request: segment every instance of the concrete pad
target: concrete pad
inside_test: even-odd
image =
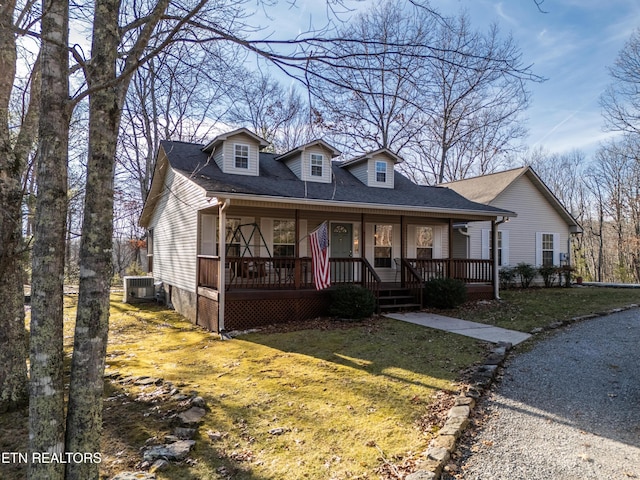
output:
[[[532,335],[525,333],[506,329],[483,324],[430,313],[420,312],[409,312],[405,313],[393,313],[385,314],[386,317],[419,325],[462,335],[481,340],[495,343],[504,342],[514,345],[518,344],[528,339]]]

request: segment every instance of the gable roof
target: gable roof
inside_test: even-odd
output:
[[[346,169],[341,168],[341,162],[332,161],[332,183],[307,182],[300,180],[284,163],[277,160],[278,154],[260,152],[260,167],[259,176],[225,174],[203,149],[202,145],[182,142],[162,141],[158,155],[157,169],[164,163],[205,190],[208,196],[246,198],[261,198],[265,200],[288,200],[292,202],[331,205],[341,204],[352,207],[363,207],[393,210],[403,209],[418,212],[424,212],[463,216],[470,218],[487,218],[501,216],[509,217],[516,216],[515,212],[474,202],[460,195],[451,189],[438,186],[419,186],[398,172],[394,172],[395,186],[392,190],[366,186]],[[144,206],[140,222],[143,226],[148,223],[155,204],[150,194]],[[165,175],[154,175],[152,190],[156,181],[161,182]]]
[[[334,147],[328,143],[321,139],[317,139],[308,143],[295,148],[285,153],[274,156],[276,160],[283,160],[297,154],[314,145],[318,145],[324,148],[330,152],[332,157],[340,156],[341,152]]]
[[[233,136],[240,134],[244,134],[249,136],[259,143],[260,147],[263,148],[270,144],[266,140],[247,129],[243,127],[223,134],[221,134],[216,137],[201,149],[206,152],[211,152],[219,144]]]
[[[391,158],[395,163],[400,163],[404,160],[387,148],[384,147],[374,151],[368,152],[360,156],[345,161],[340,164],[342,168],[365,161],[370,159],[374,156],[380,154],[385,154]]]
[[[526,176],[570,227],[575,227],[577,232],[583,231],[578,223],[573,217],[530,166],[525,166],[518,168],[447,183],[440,184],[456,191],[458,193],[473,201],[492,205],[500,196],[504,192],[520,178]]]

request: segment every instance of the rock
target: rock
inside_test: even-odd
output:
[[[122,472],[111,478],[111,480],[156,480],[156,475],[152,473],[142,472]]]
[[[174,435],[165,435],[164,440],[164,442],[168,444],[173,443],[174,443],[180,440],[181,439]]]
[[[177,417],[182,424],[186,426],[197,425],[201,422],[206,413],[204,409],[200,407],[193,407],[188,410],[179,414]]]
[[[437,475],[433,472],[421,470],[420,470],[413,473],[412,473],[405,477],[405,480],[435,480]]]
[[[157,471],[161,471],[165,470],[170,466],[169,462],[163,459],[157,459],[151,466],[149,470],[150,473],[154,473]]]
[[[270,429],[268,433],[272,435],[281,435],[286,432],[288,431],[288,429],[281,427]]]
[[[133,382],[137,385],[149,385],[161,383],[162,380],[158,378],[148,377],[141,377],[136,380]]]
[[[201,397],[199,396],[195,396],[191,401],[191,405],[195,407],[206,408],[206,404],[205,400]]]
[[[211,441],[219,441],[226,437],[227,433],[216,431],[212,431],[210,430],[206,432]]]
[[[183,427],[176,427],[173,432],[173,436],[174,435],[180,439],[188,439],[190,440],[195,438],[196,433],[196,429]]]
[[[143,457],[145,461],[154,462],[159,459],[164,459],[170,461],[183,461],[195,444],[195,440],[180,440],[174,443],[166,445],[153,446],[145,451]]]

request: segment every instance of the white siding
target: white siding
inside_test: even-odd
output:
[[[302,179],[302,155],[300,154],[292,157],[286,160],[285,164],[298,178]]]
[[[508,257],[509,265],[514,266],[522,262],[536,265],[536,232],[556,233],[556,261],[559,261],[559,253],[568,253],[569,227],[563,219],[527,177],[523,175],[490,205],[516,212],[518,216],[498,226],[500,231],[508,231]],[[475,222],[469,224],[469,232],[471,236],[470,258],[486,258],[482,251],[482,229],[491,230],[491,222]]]
[[[331,153],[317,145],[310,147],[302,153],[302,174],[300,178],[303,180],[322,183],[330,183],[332,179],[331,176]],[[311,154],[319,154],[323,156],[323,163],[322,176],[320,177],[311,175]]]
[[[368,168],[369,172],[367,185],[374,187],[387,188],[394,188],[394,162],[389,159],[386,155],[377,155],[368,160]],[[386,165],[386,182],[378,182],[376,175],[376,162],[384,162]]]
[[[368,175],[368,162],[362,162],[348,168],[352,175],[353,175],[360,181],[365,185],[369,185],[368,180],[369,182]]]
[[[228,139],[223,142],[222,155],[223,172],[244,175],[255,176],[259,176],[259,165],[258,161],[259,145],[254,139],[247,135],[242,133],[228,138]],[[248,169],[238,168],[235,167],[235,144],[248,145],[249,147],[249,160]]]
[[[159,280],[190,292],[196,292],[196,263],[198,243],[198,209],[207,206],[207,201],[203,190],[184,177],[169,169],[166,176],[162,197],[155,208],[149,227],[154,229],[154,277]]]

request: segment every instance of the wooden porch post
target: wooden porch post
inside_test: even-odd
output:
[[[299,211],[297,208],[295,211],[295,237],[294,260],[294,270],[293,268],[294,276],[294,287],[296,290],[300,289],[301,283],[302,274],[301,270],[302,264],[300,258],[300,218]]]
[[[226,209],[230,203],[230,199],[226,199],[223,203],[219,204],[219,223],[218,230],[219,254],[218,277],[218,331],[224,331],[225,315],[225,304],[226,282],[225,270],[226,258]]]
[[[406,229],[405,221],[405,217],[401,214],[400,221],[400,250],[401,263],[396,267],[400,269],[400,274],[401,284],[403,287],[405,283],[404,274],[404,270],[402,267],[402,261],[406,256],[406,242],[405,227]]]
[[[365,214],[361,212],[360,240],[359,238],[360,244],[360,257],[366,259],[366,246],[365,223]],[[360,262],[361,268],[360,277],[362,282],[364,281],[365,275],[365,269],[363,261]]]
[[[453,259],[453,219],[449,217],[448,240],[448,278],[454,278],[453,271],[453,264],[454,266]]]
[[[499,300],[499,286],[498,263],[498,255],[496,254],[497,250],[498,240],[498,226],[497,219],[493,219],[491,224],[492,228],[492,242],[490,252],[490,258],[492,261],[492,277],[494,296],[494,300]]]

